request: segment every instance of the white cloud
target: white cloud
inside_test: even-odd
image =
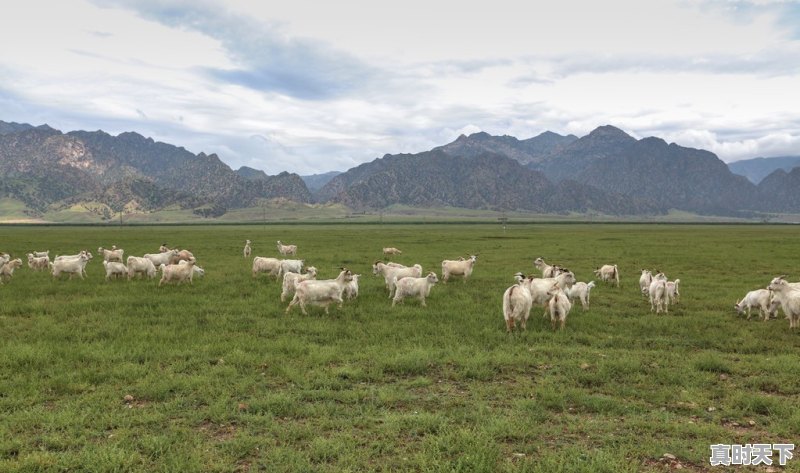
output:
[[[199,152],[216,152],[234,168],[244,164],[274,173],[284,170],[306,173],[344,169],[389,153],[421,152],[478,130],[527,138],[546,130],[583,135],[602,124],[613,124],[638,137],[656,135],[682,145],[707,148],[726,160],[762,155],[800,154],[800,122],[795,115],[800,106],[800,43],[797,23],[786,19],[800,17],[797,3],[707,2],[694,1],[530,2],[503,0],[490,7],[446,0],[434,3],[417,0],[392,5],[365,0],[334,2],[164,1],[66,0],[59,2],[19,2],[4,10],[5,27],[0,30],[0,99],[5,121],[47,122],[64,130],[101,128],[113,133],[131,130]]]

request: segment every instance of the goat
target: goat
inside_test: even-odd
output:
[[[620,284],[619,275],[617,265],[607,265],[607,264],[600,267],[594,271],[595,275],[603,281],[615,281],[618,288]]]
[[[442,279],[445,283],[449,280],[450,276],[463,276],[463,281],[466,282],[473,270],[474,265],[477,260],[477,255],[471,255],[467,260],[443,260],[441,264],[442,270]]]
[[[533,302],[529,287],[523,281],[508,288],[503,294],[502,305],[503,314],[506,325],[506,330],[510,333],[515,327],[515,322],[518,323],[521,330],[526,330],[526,324],[529,317]]]
[[[299,303],[303,314],[307,315],[306,304],[322,305],[325,309],[325,314],[329,313],[329,305],[334,302],[338,303],[340,310],[343,303],[342,295],[346,286],[352,279],[352,272],[344,267],[337,278],[332,280],[308,280],[298,283],[296,289],[294,296],[287,308],[286,313]]]
[[[392,303],[392,307],[398,302],[402,302],[405,297],[411,297],[416,296],[421,301],[421,305],[425,308],[426,304],[425,298],[430,294],[431,288],[438,282],[438,278],[434,272],[429,272],[426,277],[406,277],[402,279],[395,279],[394,284],[396,288]]]
[[[584,282],[577,282],[570,288],[565,289],[565,292],[571,301],[577,298],[581,301],[582,307],[585,310],[589,305],[590,293],[591,289],[595,287],[594,281],[590,281],[588,284]]]
[[[283,245],[279,239],[277,242],[277,248],[279,253],[283,255],[296,255],[297,247],[296,245]]]

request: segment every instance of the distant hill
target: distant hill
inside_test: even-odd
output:
[[[332,179],[343,172],[339,171],[332,171],[326,173],[302,176],[301,177],[310,191],[313,193],[318,191],[320,189]]]
[[[595,211],[611,214],[638,214],[658,212],[657,208],[643,201],[626,197],[569,181],[555,185],[538,172],[527,169],[515,160],[503,155],[486,153],[467,156],[454,156],[440,149],[416,154],[389,155],[361,165],[335,177],[317,194],[322,201],[343,203],[353,208],[382,208],[390,205],[399,204],[422,207],[450,206],[474,209],[509,210],[521,209],[535,212],[554,213]]]
[[[795,167],[789,173],[782,169],[777,169],[763,179],[758,186],[759,197],[760,199],[759,204],[762,209],[774,212],[788,212],[793,213],[800,212],[800,167]]]
[[[789,171],[794,168],[800,166],[800,156],[783,156],[779,157],[765,158],[762,157],[738,161],[728,164],[729,169],[736,174],[744,176],[755,184],[759,184],[766,176],[778,169]]]
[[[215,214],[224,213],[226,209],[256,206],[260,199],[282,198],[300,202],[309,202],[312,196],[298,175],[285,173],[256,180],[243,179],[215,155],[193,154],[183,148],[155,141],[135,133],[123,133],[115,137],[104,132],[77,131],[64,134],[49,127],[36,127],[0,122],[10,132],[0,135],[0,194],[21,200],[32,209],[39,212],[60,201],[64,204],[79,199],[95,199],[111,208],[154,210],[162,206],[178,204],[185,208],[203,207],[204,211],[211,207]]]

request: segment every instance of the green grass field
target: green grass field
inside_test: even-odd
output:
[[[0,290],[0,471],[464,471],[609,471],[718,470],[709,466],[710,443],[800,443],[800,333],[790,333],[787,320],[746,321],[731,308],[736,300],[781,273],[799,281],[800,230],[790,226],[562,225],[511,225],[505,233],[498,225],[385,225],[118,227],[0,227],[0,250],[22,256],[30,250],[50,249],[52,255],[116,244],[132,256],[156,251],[162,242],[192,250],[207,276],[190,286],[157,287],[157,281],[104,281],[99,257],[89,262],[87,280],[59,280],[23,267]],[[592,269],[607,262],[620,265],[622,288],[598,284],[589,309],[573,308],[564,331],[554,333],[535,307],[525,333],[506,334],[500,299],[516,271],[535,272],[531,261],[538,256],[572,269],[580,281],[592,280]],[[275,239],[299,245],[299,256],[319,268],[321,278],[333,278],[343,264],[362,275],[360,297],[327,316],[318,308],[284,314],[279,284],[264,277],[254,280],[241,251],[246,238],[253,240],[254,255],[276,256]],[[411,299],[395,309],[370,267],[384,246],[396,246],[405,252],[394,260],[440,271],[440,260],[480,253],[472,279],[434,286],[426,309]],[[665,316],[655,316],[638,290],[639,268],[661,269],[672,279],[681,278],[681,302]],[[797,458],[778,471],[800,471],[800,454]]]

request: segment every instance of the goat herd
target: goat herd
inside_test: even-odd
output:
[[[547,264],[540,256],[533,264],[542,274],[541,278],[515,273],[516,283],[505,290],[502,299],[502,309],[507,331],[511,332],[517,324],[524,331],[532,308],[539,305],[545,308],[545,316],[549,313],[553,329],[563,329],[574,300],[580,300],[583,309],[587,308],[594,282],[578,282],[572,272],[561,266]],[[304,265],[304,260],[254,256],[252,267],[252,277],[263,272],[282,280],[281,302],[294,295],[285,312],[299,304],[304,315],[308,304],[323,306],[327,315],[330,303],[337,303],[341,309],[344,299],[357,298],[359,275],[343,267],[336,279],[316,280],[317,268]],[[187,250],[171,249],[162,243],[158,253],[146,254],[141,257],[129,256],[124,265],[123,260],[124,250],[113,246],[109,249],[98,247],[98,254],[102,255],[106,280],[125,277],[129,280],[138,277],[154,279],[159,269],[162,274],[159,286],[166,282],[192,282],[193,277],[204,277],[205,271],[197,265],[194,255]],[[740,315],[747,312],[749,321],[752,309],[757,309],[765,321],[776,316],[779,308],[784,311],[792,329],[800,326],[800,283],[788,283],[783,275],[773,279],[766,288],[748,292],[734,307]],[[374,276],[383,276],[393,306],[408,297],[417,297],[423,307],[432,287],[440,280],[434,271],[422,276],[422,267],[418,264],[409,267],[393,262],[376,261],[372,266]],[[641,294],[650,298],[651,310],[659,314],[680,299],[680,278],[669,282],[663,272],[643,269],[639,281]],[[28,266],[35,271],[49,270],[56,279],[63,273],[84,278],[86,264],[94,257],[87,249],[73,255],[56,256],[51,262],[48,251],[27,253]],[[478,255],[472,255],[465,259],[442,261],[442,280],[446,283],[452,276],[461,276],[465,282],[471,276]],[[14,259],[0,251],[0,284],[11,279],[15,270],[23,265],[21,258]],[[594,271],[596,277],[620,287],[618,265],[603,265]],[[282,255],[296,255],[298,247],[277,241],[277,250]],[[242,255],[248,259],[252,253],[251,240],[246,240]],[[383,256],[403,254],[398,248],[383,248]]]

